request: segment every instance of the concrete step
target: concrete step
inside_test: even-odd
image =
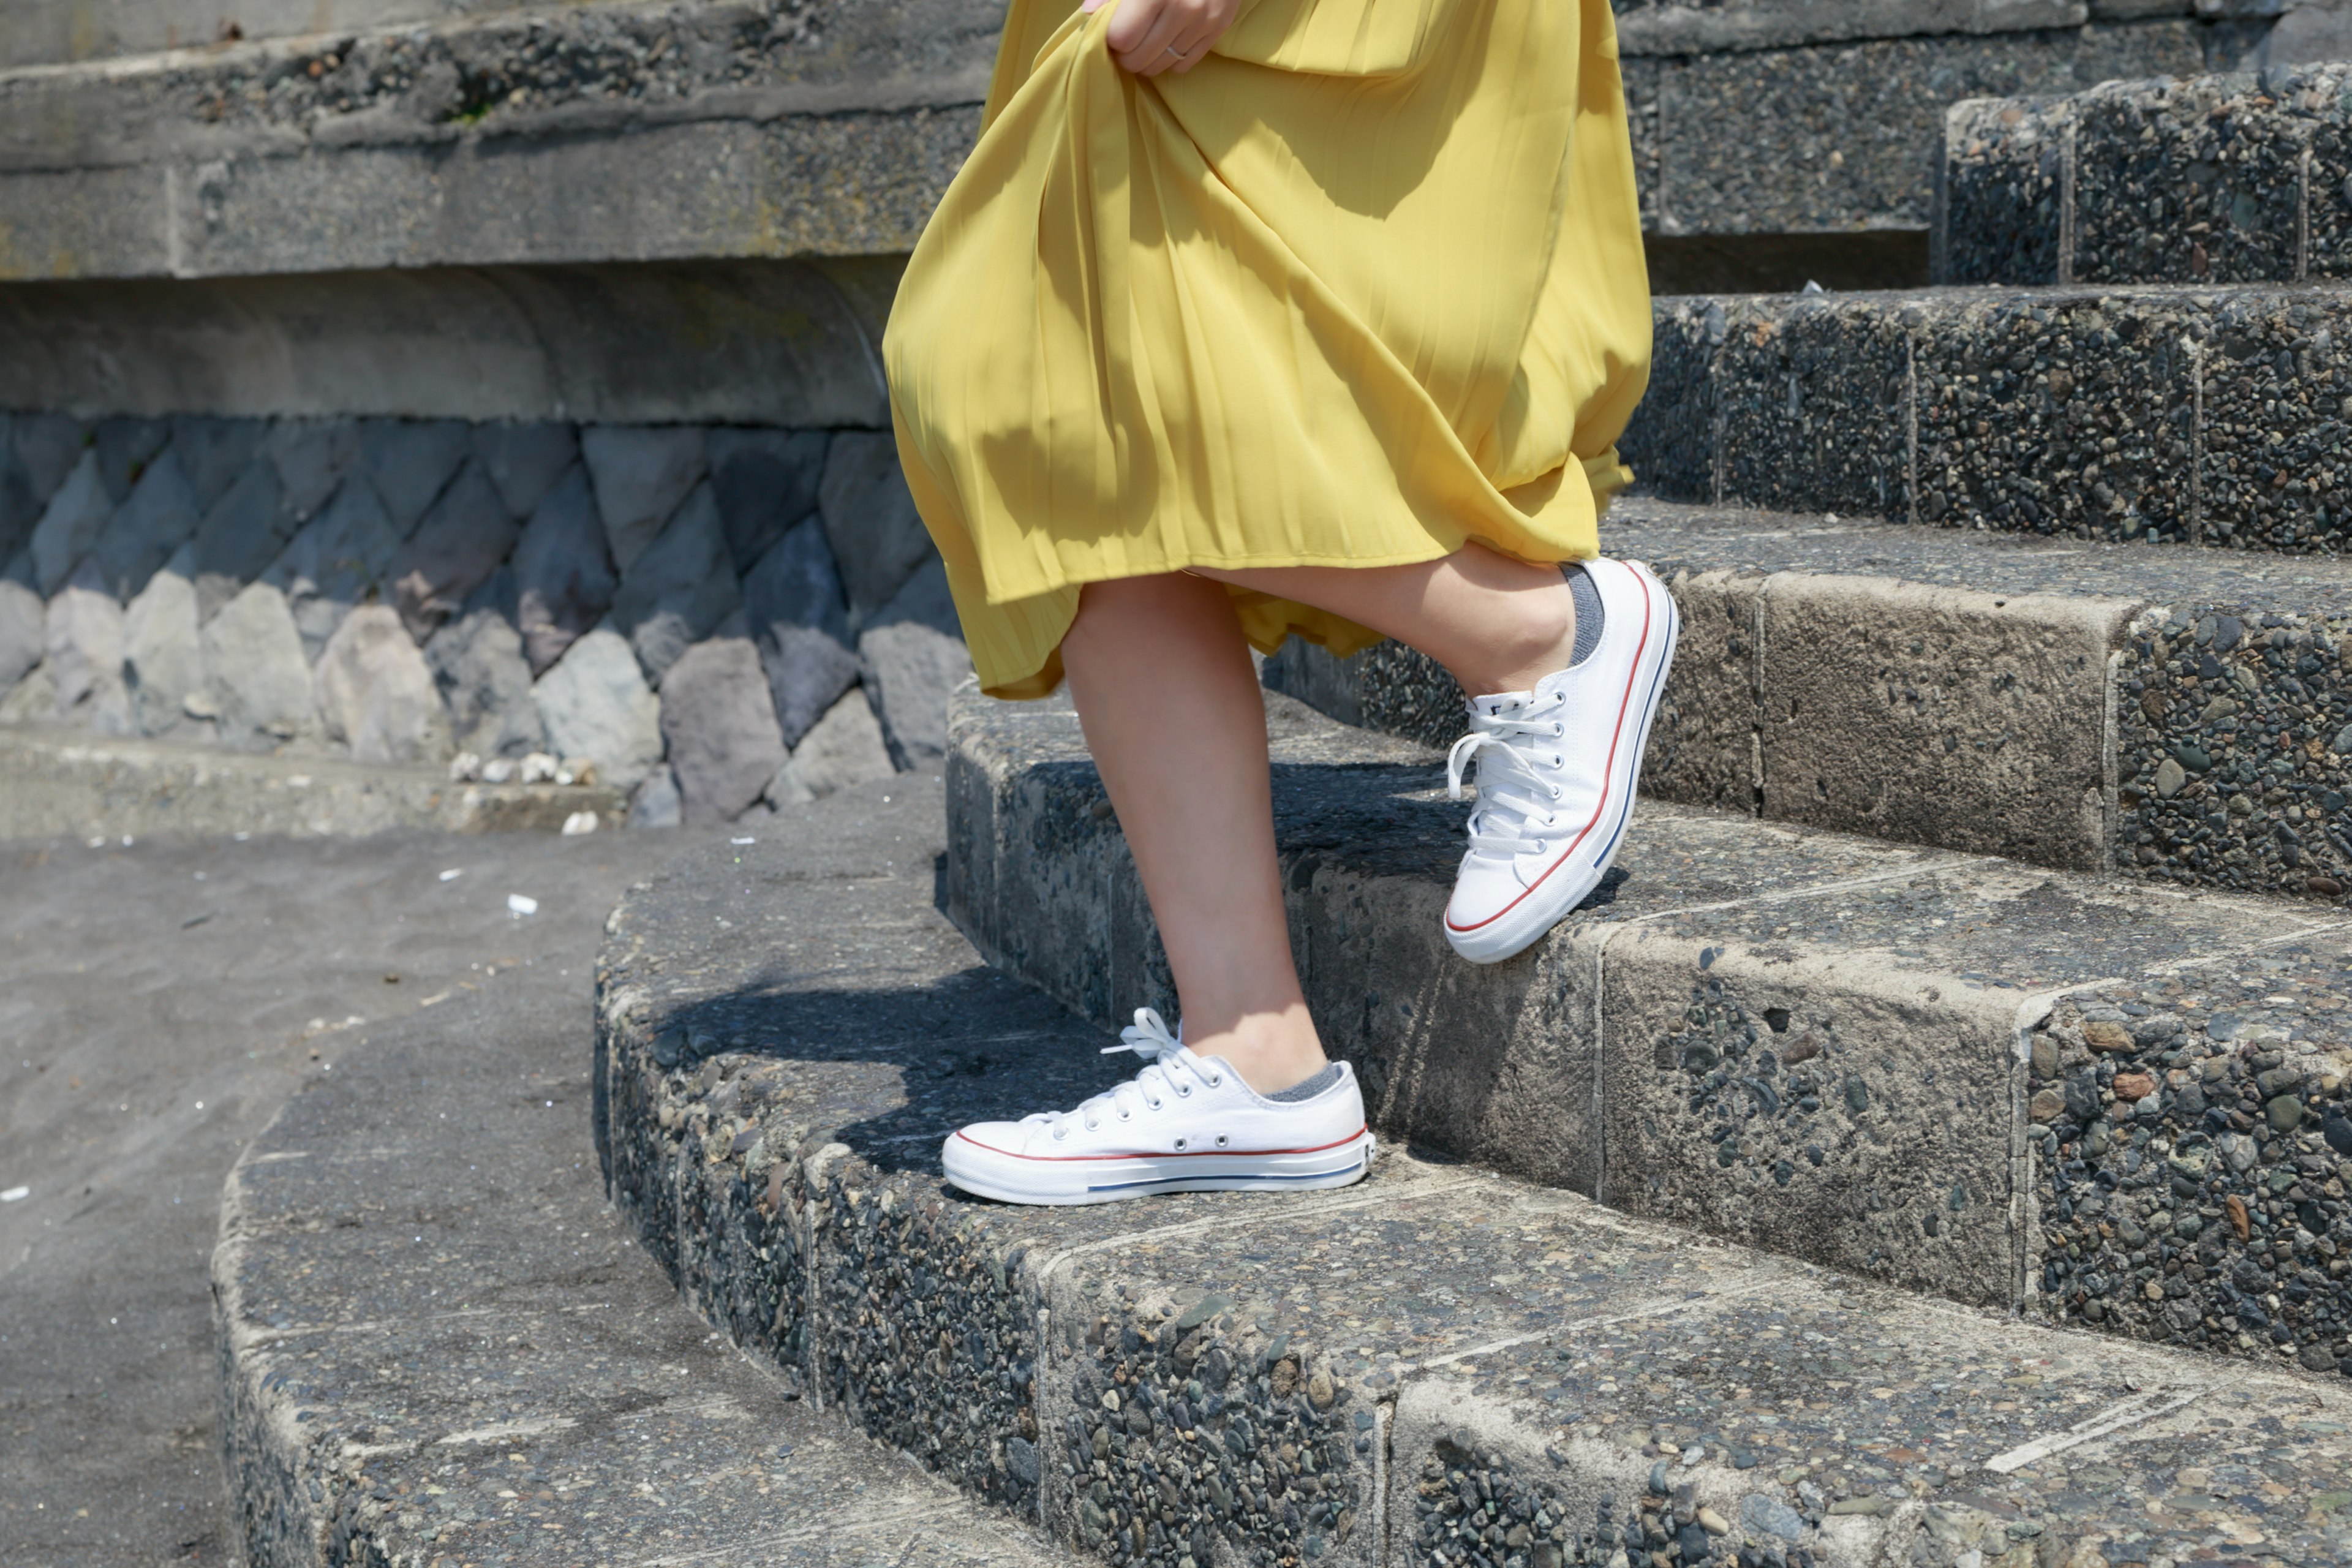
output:
[[[2308,905],[2157,889],[1654,803],[1638,815],[1604,889],[1527,955],[1491,968],[1459,962],[1440,931],[1465,808],[1444,801],[1437,755],[1328,722],[1277,697],[1276,816],[1301,971],[1327,1044],[1358,1064],[1380,1126],[1395,1135],[1652,1217],[1953,1300],[2332,1368],[2352,1351],[2352,919]],[[1067,711],[974,701],[959,714],[951,754],[946,906],[991,962],[1107,1026],[1138,1005],[1174,1007],[1143,896]],[[2241,1306],[2295,1280],[2309,1295],[2294,1314],[2261,1309],[2263,1341],[2241,1332]],[[2249,1261],[2266,1283],[2250,1298],[2238,1269]]]
[[[358,835],[406,829],[446,831],[561,830],[583,814],[607,830],[622,826],[626,799],[608,785],[453,784],[446,769],[356,763],[333,757],[257,754],[132,738],[102,737],[49,728],[0,726],[0,841],[132,836],[257,834],[310,837]]]
[[[2315,282],[2352,278],[2352,66],[2320,64],[2210,76],[2113,81],[2069,96],[1983,99],[1955,103],[1945,115],[1930,265],[1939,283],[2069,284]]]
[[[1950,289],[1864,294],[1661,299],[1654,305],[1655,350],[1649,392],[1622,448],[1645,487],[1668,499],[1860,515],[1970,529],[2310,553],[2336,552],[2352,532],[2352,476],[2344,449],[2352,385],[2352,295],[2336,289],[2251,286],[2194,290],[2173,288]]]
[[[2071,541],[1681,505],[1633,497],[1609,513],[1603,543],[1611,554],[1651,561],[1670,584],[1685,617],[1681,649],[1644,762],[1643,788],[1654,797],[2064,868],[2345,902],[2352,879],[2352,571],[2339,562]],[[1419,653],[1388,643],[1345,661],[1296,642],[1265,664],[1265,682],[1347,721],[1441,747],[1461,732],[1462,694],[1450,677]]]
[[[254,1567],[729,1563],[820,1568],[1045,1568],[1072,1560],[1019,1521],[989,1510],[816,1408],[796,1376],[763,1359],[746,1359],[685,1307],[600,1198],[590,1127],[588,976],[573,970],[581,1005],[554,1017],[511,984],[489,984],[331,1049],[289,1106],[245,1153],[229,1184],[213,1274],[226,1455],[244,1561]],[[852,813],[814,816],[812,830],[856,840]]]
[[[599,981],[598,1117],[614,1198],[709,1320],[864,1429],[1088,1554],[1119,1563],[1498,1565],[1892,1563],[2029,1568],[2197,1559],[2322,1562],[2351,1555],[2352,1388],[2276,1358],[2234,1363],[1905,1295],[1846,1271],[1769,1256],[1389,1140],[1362,1186],[1318,1195],[1188,1195],[1087,1209],[1030,1210],[962,1199],[940,1181],[937,1142],[961,1121],[1071,1103],[1118,1076],[1094,1053],[1105,1036],[988,967],[932,906],[934,839],[910,813],[902,850],[847,852],[814,837],[691,853],[616,910]],[[1387,913],[1425,856],[1395,742],[1346,734],[1278,702],[1286,839],[1318,1008],[1362,1067],[1381,1072],[1390,1121],[1446,1078],[1464,1089],[1506,1058],[1516,1097],[1574,1142],[1591,1130],[1574,1063],[1539,1085],[1530,1076],[1589,1002],[1598,924],[1581,924],[1537,961],[1419,984],[1410,929]],[[983,943],[1062,957],[1052,988],[1116,979],[1121,1006],[1156,999],[1130,884],[1066,711],[968,711],[960,721],[946,891]],[[1890,1198],[1958,1100],[2006,1105],[2017,996],[1934,1002],[1893,978],[1866,1011],[1795,1026],[1899,1104],[1836,1161],[1868,1148]],[[1692,910],[1771,873],[1817,879],[1783,902],[1790,922],[1814,900],[1857,922],[1915,853],[1666,811],[1680,847],[1644,847],[1618,906],[1679,886]],[[1365,1047],[1350,1019],[1401,1016],[1402,1002],[1440,1032],[1409,1060]],[[1748,985],[1769,961],[1721,938],[1704,972],[1690,954],[1672,982]],[[1665,1095],[1618,1115],[1613,1143],[1674,1151],[1642,1122],[1684,1118]],[[1887,1048],[1945,1070],[1940,1088],[1908,1097],[1876,1058]],[[1493,979],[1517,983],[1524,1025],[1462,1005]],[[1376,984],[1335,1005],[1347,952],[1372,956]],[[1948,1019],[1999,1004],[1992,1041],[1950,1035]],[[1833,1197],[1811,1224],[1829,1238],[1858,1206]],[[1363,903],[1326,899],[1341,875],[1362,877]]]

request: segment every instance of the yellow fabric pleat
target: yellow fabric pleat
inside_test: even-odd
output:
[[[913,497],[941,553],[982,688],[998,697],[1043,697],[1060,683],[1059,647],[1085,583],[1195,566],[1379,565],[1433,560],[1474,540],[1534,563],[1594,555],[1598,511],[1630,479],[1612,448],[1646,384],[1651,323],[1630,148],[1608,0],[1251,0],[1212,55],[1188,73],[1139,79],[1118,68],[1104,44],[1113,7],[1083,16],[1066,0],[1013,0],[978,145],[947,192],[905,272],[884,344],[895,429]],[[1234,590],[1244,631],[1268,653],[1295,633],[1346,654],[1378,639],[1366,628],[1287,600]]]

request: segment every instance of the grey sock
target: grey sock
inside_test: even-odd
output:
[[[1309,1100],[1336,1085],[1341,1078],[1341,1068],[1337,1063],[1330,1063],[1311,1078],[1284,1090],[1263,1096],[1267,1100],[1277,1102],[1293,1102]]]
[[[1573,597],[1577,625],[1571,668],[1583,662],[1597,645],[1604,630],[1605,614],[1597,585],[1580,564],[1570,562],[1562,567]]]

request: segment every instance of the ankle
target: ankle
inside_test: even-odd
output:
[[[1509,624],[1490,632],[1474,656],[1448,667],[1468,696],[1529,690],[1541,679],[1570,665],[1578,634],[1574,601],[1564,582],[1559,593],[1519,596],[1534,602],[1519,605]]]
[[[1245,1013],[1219,1029],[1195,1031],[1188,1021],[1183,1038],[1187,1048],[1199,1056],[1223,1058],[1253,1090],[1262,1095],[1277,1093],[1314,1076],[1328,1063],[1303,1001],[1276,1012]]]

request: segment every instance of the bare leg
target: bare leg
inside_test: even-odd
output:
[[[1570,663],[1575,638],[1573,597],[1557,566],[1528,564],[1473,542],[1451,555],[1418,564],[1370,568],[1308,566],[1228,571],[1195,568],[1194,574],[1268,593],[1347,617],[1428,655],[1445,667],[1469,695],[1526,690]]]
[[[1218,584],[1181,574],[1090,584],[1062,649],[1073,699],[1152,907],[1177,984],[1187,1047],[1226,1058],[1255,1089],[1273,1093],[1311,1077],[1326,1061],[1295,972],[1276,858],[1263,699],[1228,594]]]

